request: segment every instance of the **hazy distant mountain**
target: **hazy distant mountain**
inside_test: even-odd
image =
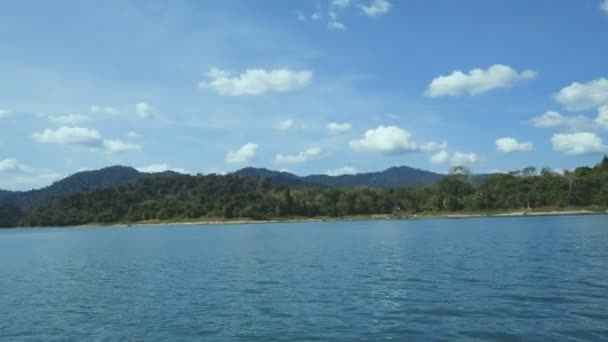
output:
[[[393,167],[383,171],[379,172],[362,173],[351,175],[330,176],[326,175],[313,175],[301,177],[287,172],[281,172],[260,168],[247,168],[236,171],[234,174],[239,176],[269,178],[276,184],[289,185],[319,185],[333,187],[358,187],[362,186],[390,188],[417,185],[427,185],[435,183],[441,180],[445,176],[440,174],[404,166],[400,167]]]
[[[288,172],[275,171],[263,168],[259,168],[247,167],[234,172],[233,174],[239,176],[243,177],[258,178],[268,178],[274,183],[278,185],[300,186],[307,185],[312,185],[302,179],[304,178]]]

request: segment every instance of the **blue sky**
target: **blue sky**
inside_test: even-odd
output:
[[[608,1],[592,0],[485,1],[461,0],[387,0],[147,1],[3,1],[0,16],[0,189],[33,189],[83,169],[94,169],[116,164],[129,165],[148,171],[172,169],[195,173],[228,172],[247,166],[289,170],[297,174],[367,172],[401,164],[445,173],[453,165],[464,164],[475,172],[504,171],[531,166],[562,169],[595,164],[608,149]]]

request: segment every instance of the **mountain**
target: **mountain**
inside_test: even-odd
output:
[[[281,172],[260,168],[245,168],[234,172],[235,176],[250,177],[268,178],[276,184],[295,186],[315,186],[342,187],[359,187],[363,186],[372,187],[392,188],[418,185],[422,186],[436,183],[445,177],[444,175],[405,166],[393,167],[380,172],[361,173],[352,175],[331,176],[327,175],[313,175],[301,177],[287,172]]]
[[[247,167],[234,172],[233,175],[249,178],[265,178],[270,179],[273,183],[278,185],[295,186],[300,186],[321,185],[319,184],[312,184],[303,180],[304,178],[288,172],[276,171],[262,168]]]
[[[56,182],[51,185],[41,189],[26,191],[19,191],[15,192],[0,190],[0,201],[9,201],[18,205],[23,208],[28,208],[35,207],[42,203],[54,200],[65,195],[106,187],[122,185],[136,181],[146,175],[131,167],[119,166],[111,166],[99,170],[83,171],[74,174]]]
[[[444,175],[405,166],[393,167],[380,172],[363,173],[352,175],[331,176],[325,175],[300,176],[290,173],[250,167],[241,169],[233,173],[237,176],[249,178],[267,178],[277,185],[310,187],[309,186],[342,188],[347,187],[369,187],[392,188],[416,185],[422,186],[436,183],[442,179]],[[140,172],[134,168],[125,166],[113,166],[95,170],[78,172],[42,189],[16,192],[0,190],[0,203],[7,202],[15,204],[24,209],[34,208],[42,204],[70,194],[104,188],[129,184],[146,177],[149,177],[153,174]],[[170,171],[154,174],[163,177],[173,177],[180,174]]]

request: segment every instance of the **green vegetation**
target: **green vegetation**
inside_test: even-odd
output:
[[[474,182],[469,171],[463,167],[454,168],[449,175],[437,183],[426,187],[388,188],[374,188],[364,187],[344,189],[324,187],[291,187],[273,184],[268,178],[250,178],[237,176],[164,174],[142,178],[133,183],[71,194],[34,209],[23,211],[13,203],[7,202],[0,204],[0,226],[60,226],[96,223],[104,224],[115,223],[163,221],[227,220],[239,218],[258,220],[297,217],[301,218],[324,217],[328,218],[351,217],[359,215],[393,215],[404,216],[413,214],[430,215],[437,213],[492,213],[509,210],[532,210],[536,208],[584,208],[595,207],[604,210],[608,205],[608,157],[595,167],[581,167],[561,175],[544,168],[539,173],[533,168],[527,168],[521,171],[487,176],[482,182]]]

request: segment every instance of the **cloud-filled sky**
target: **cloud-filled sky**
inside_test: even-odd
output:
[[[595,164],[608,149],[608,0],[475,1],[471,0],[300,0],[236,1],[153,0],[61,1],[4,0],[0,17],[0,188],[18,190],[41,187],[77,171],[121,164],[152,172],[170,169],[190,173],[230,172],[249,165],[299,173],[350,174],[406,165],[445,173],[453,165],[468,165],[474,172],[505,171],[532,166],[562,169]]]

